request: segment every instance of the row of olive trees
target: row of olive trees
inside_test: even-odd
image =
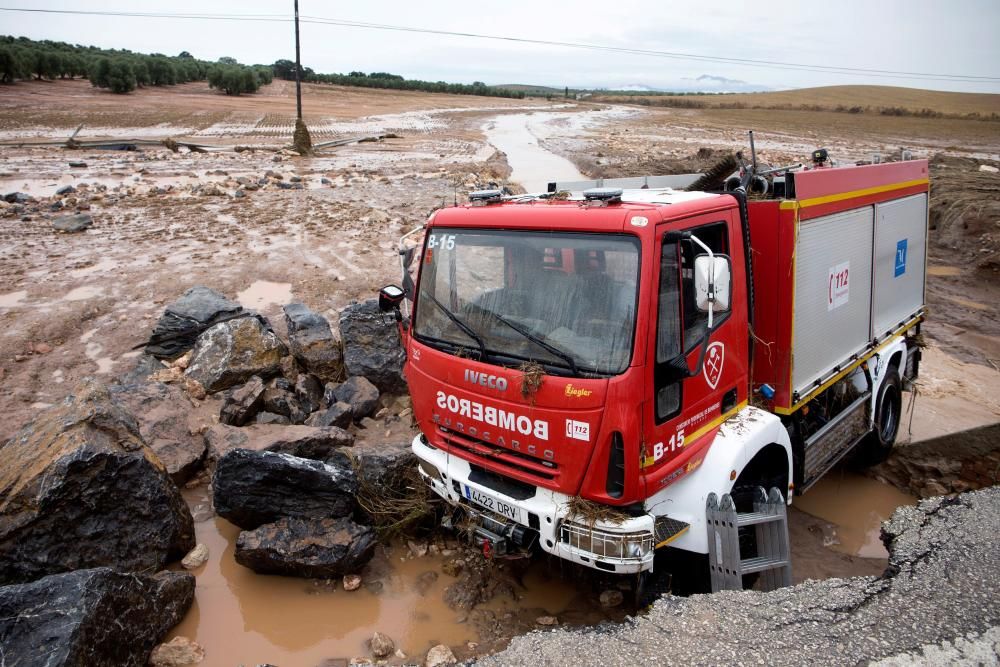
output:
[[[232,95],[254,92],[272,80],[271,67],[261,65],[250,67],[241,65],[233,58],[221,58],[217,64],[196,59],[186,51],[174,57],[157,54],[140,54],[125,50],[109,50],[52,41],[37,41],[22,37],[0,36],[0,82],[11,83],[19,79],[88,78],[95,87],[106,88],[116,93],[127,93],[141,86],[165,86],[208,79],[211,86]]]
[[[407,79],[399,75],[383,72],[366,73],[354,70],[348,74],[322,74],[304,66],[301,71],[302,81],[362,87],[447,93],[454,94],[491,96],[522,99],[525,95],[524,91],[493,87],[477,81],[472,84],[449,83],[441,81],[435,82]],[[289,60],[278,60],[271,66],[275,76],[288,80],[295,80],[295,63]]]
[[[245,66],[230,62],[225,62],[221,62],[210,68],[207,74],[209,86],[222,91],[229,95],[239,95],[245,93],[255,93],[261,85],[269,84],[272,80],[272,69],[265,66]]]

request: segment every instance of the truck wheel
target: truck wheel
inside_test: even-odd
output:
[[[872,466],[885,460],[891,452],[897,436],[901,420],[902,410],[902,398],[900,382],[896,367],[890,367],[887,376],[880,386],[876,403],[873,429],[858,446],[854,461],[861,466]]]

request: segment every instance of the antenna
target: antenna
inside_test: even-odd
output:
[[[758,165],[756,152],[755,149],[754,134],[753,130],[749,130],[748,133],[751,152],[751,164],[752,172],[756,174]]]

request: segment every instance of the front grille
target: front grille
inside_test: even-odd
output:
[[[438,433],[446,444],[469,454],[477,460],[491,463],[511,471],[529,475],[547,482],[554,482],[559,476],[559,467],[556,463],[511,450],[486,441],[453,431],[438,425]]]

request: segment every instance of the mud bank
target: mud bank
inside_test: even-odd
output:
[[[507,650],[478,663],[482,665],[542,664],[612,665],[649,664],[668,661],[679,664],[855,664],[909,653],[911,658],[927,658],[938,649],[992,632],[1000,621],[1000,580],[996,576],[1000,555],[995,546],[1000,523],[1000,488],[995,487],[950,498],[940,497],[923,501],[916,507],[901,507],[883,527],[883,539],[890,553],[888,571],[882,576],[807,582],[770,593],[747,591],[686,598],[664,597],[644,616],[620,625],[583,630],[552,630],[515,638]]]

